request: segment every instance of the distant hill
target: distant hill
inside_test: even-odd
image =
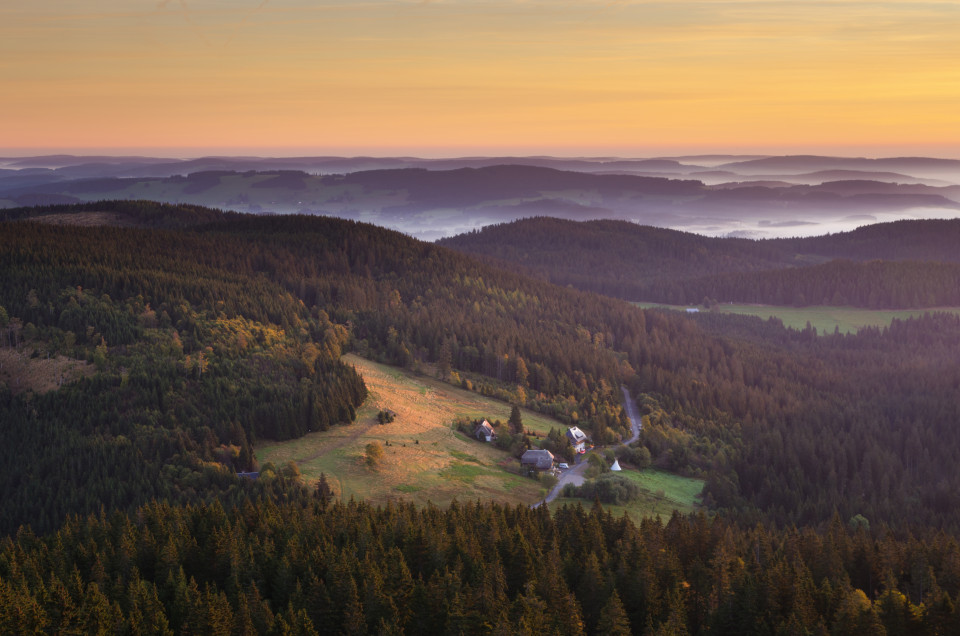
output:
[[[801,155],[790,155],[737,161],[721,164],[719,169],[758,174],[777,174],[791,172],[809,172],[831,170],[890,171],[909,174],[950,173],[956,175],[960,170],[960,160],[918,157],[876,158],[859,158]]]
[[[152,200],[175,204],[188,203],[242,212],[319,214],[369,222],[424,238],[437,238],[533,215],[557,216],[578,220],[605,218],[714,232],[727,228],[782,235],[802,221],[812,229],[839,219],[849,226],[851,217],[904,214],[916,209],[960,210],[960,187],[863,179],[808,184],[746,177],[729,170],[712,171],[671,160],[603,160],[536,158],[510,159],[485,158],[434,160],[395,158],[297,158],[273,159],[212,157],[186,161],[113,163],[98,161],[58,167],[34,167],[0,173],[0,208],[34,203],[85,202],[109,199]],[[690,175],[707,174],[719,185],[711,186]],[[56,157],[42,160],[57,166],[66,160]]]
[[[895,308],[930,307],[960,304],[960,220],[905,221],[866,226],[852,232],[802,239],[752,240],[728,238],[715,238],[617,221],[576,222],[549,218],[534,218],[491,227],[439,241],[442,246],[516,265],[552,282],[632,300],[677,303],[698,303],[707,298],[722,302],[750,302],[776,304],[829,304]]]

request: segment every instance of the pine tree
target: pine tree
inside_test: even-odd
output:
[[[511,430],[515,434],[521,434],[523,431],[522,416],[518,405],[515,403],[512,407],[508,422]]]
[[[620,598],[615,589],[609,599],[600,612],[600,616],[597,626],[596,633],[608,636],[630,636],[631,632],[629,619],[625,611]]]

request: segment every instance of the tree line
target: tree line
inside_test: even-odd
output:
[[[556,511],[454,501],[447,509],[398,502],[375,508],[361,502],[329,502],[322,490],[289,489],[286,503],[251,499],[229,510],[216,503],[184,507],[156,501],[130,512],[69,518],[58,531],[40,539],[27,528],[0,541],[0,631],[7,633],[56,632],[278,634],[646,634],[949,634],[960,630],[960,550],[955,540],[938,533],[899,534],[836,517],[815,529],[743,527],[703,515],[637,522],[605,512],[598,503],[589,510],[568,506]]]

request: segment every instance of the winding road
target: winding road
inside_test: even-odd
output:
[[[624,386],[621,387],[624,399],[624,405],[629,419],[631,423],[631,429],[632,435],[629,439],[622,442],[623,445],[628,445],[638,440],[640,431],[642,427],[642,421],[635,402],[633,401],[627,388]]]
[[[543,504],[553,501],[560,493],[567,483],[579,486],[585,481],[584,474],[588,465],[587,461],[580,461],[582,456],[578,456],[576,465],[562,472],[557,483],[545,499],[532,505],[531,508],[536,508]],[[642,424],[641,419],[635,403],[626,387],[621,387],[626,411],[631,424],[631,437],[621,442],[622,445],[629,445],[638,439]]]

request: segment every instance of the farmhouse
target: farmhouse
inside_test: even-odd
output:
[[[586,434],[576,426],[572,426],[567,431],[566,435],[572,446],[573,446],[575,451],[580,452],[585,449],[587,438]]]
[[[481,441],[490,442],[497,438],[494,430],[487,420],[483,420],[483,422],[477,426],[474,434],[477,439]]]
[[[530,467],[540,470],[548,470],[553,467],[554,456],[549,450],[535,450],[531,449],[524,452],[521,458],[521,466]]]

